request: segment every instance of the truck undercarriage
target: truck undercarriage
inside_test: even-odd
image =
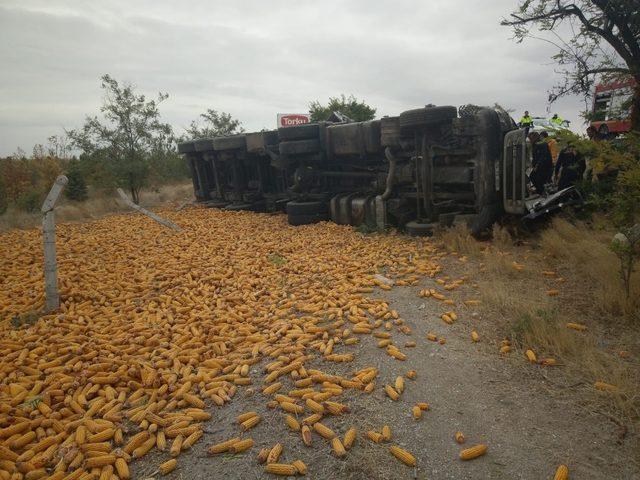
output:
[[[395,225],[414,235],[429,235],[435,226],[448,226],[463,221],[475,235],[487,228],[504,213],[539,216],[576,200],[576,191],[559,192],[549,200],[529,194],[527,173],[529,152],[524,134],[504,110],[468,105],[458,108],[429,106],[406,111],[398,116],[363,122],[336,123],[320,122],[240,135],[182,142],[177,147],[189,163],[196,200],[210,206],[231,210],[286,211],[291,225],[301,225],[329,219],[339,224],[362,225],[379,229]]]

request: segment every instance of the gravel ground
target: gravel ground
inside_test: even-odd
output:
[[[365,334],[358,345],[337,348],[338,353],[349,351],[356,353],[352,363],[335,364],[335,373],[347,374],[357,369],[374,366],[381,370],[372,394],[351,391],[340,399],[351,407],[352,413],[341,417],[328,417],[322,421],[342,436],[350,426],[358,427],[358,441],[343,459],[336,458],[328,442],[315,434],[312,448],[304,447],[299,435],[285,428],[282,413],[266,408],[264,396],[244,386],[230,404],[222,408],[212,407],[213,418],[208,424],[204,437],[193,449],[180,455],[178,469],[164,477],[168,479],[238,479],[271,478],[255,460],[259,450],[280,442],[285,447],[280,461],[287,463],[300,458],[307,464],[309,479],[509,479],[536,480],[553,478],[556,467],[563,462],[569,465],[571,479],[639,479],[640,475],[630,441],[618,445],[617,426],[602,416],[588,412],[560,395],[547,395],[541,385],[544,379],[529,372],[536,368],[514,358],[503,359],[496,354],[497,347],[471,343],[470,332],[476,320],[469,309],[463,309],[455,325],[447,325],[438,318],[443,306],[438,302],[416,296],[419,289],[434,285],[433,280],[425,279],[420,286],[394,288],[387,292],[380,292],[414,331],[406,340],[416,340],[416,348],[403,348],[404,337],[396,332],[393,339],[409,357],[403,362],[395,360],[376,347],[376,338]],[[246,435],[255,440],[254,448],[242,454],[207,456],[207,446],[241,434],[234,417],[252,409],[263,416],[263,421]],[[388,453],[388,444],[374,444],[363,435],[367,429],[380,430],[384,424],[391,426],[393,437],[391,441],[411,451],[417,457],[417,468],[406,467]],[[462,431],[467,439],[466,446],[485,442],[489,448],[487,455],[468,462],[461,462],[457,457],[462,447],[452,439],[456,431]],[[156,452],[131,465],[134,478],[157,477],[156,466],[170,457]],[[418,372],[416,380],[405,380],[405,391],[397,402],[390,401],[382,387],[412,369]],[[412,417],[411,407],[418,402],[429,402],[430,408],[418,422]],[[443,345],[425,340],[426,331],[447,338]],[[468,286],[453,294],[458,299],[472,296]],[[261,363],[250,373],[257,379]],[[330,372],[326,362],[322,369]]]

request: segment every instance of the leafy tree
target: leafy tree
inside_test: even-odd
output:
[[[194,120],[186,130],[187,134],[182,138],[186,140],[190,139],[208,138],[238,134],[244,132],[241,122],[231,116],[231,114],[224,112],[219,112],[213,109],[207,109],[207,111],[199,116],[204,121],[200,122]]]
[[[130,192],[134,202],[139,203],[140,193],[148,184],[154,160],[157,156],[173,149],[173,135],[171,125],[161,122],[158,105],[169,97],[161,92],[155,100],[148,100],[144,95],[136,93],[133,86],[128,84],[121,85],[108,74],[101,77],[101,86],[104,91],[103,105],[100,110],[103,118],[96,116],[87,116],[83,128],[66,132],[72,145],[80,150],[91,159],[102,164],[115,185],[125,188]]]
[[[72,200],[79,201],[83,201],[87,199],[87,187],[84,176],[78,161],[74,159],[69,162],[67,169],[66,175],[68,179],[68,183],[64,191],[66,197]]]
[[[563,130],[556,133],[556,138],[561,148],[571,145],[590,162],[590,178],[581,186],[587,196],[588,203],[596,210],[602,210],[611,214],[611,218],[616,225],[622,228],[626,228],[640,221],[640,154],[640,134],[633,132],[614,141],[594,141],[579,136],[568,130]]]
[[[513,12],[508,19],[504,18],[500,24],[513,27],[516,40],[520,42],[527,38],[536,38],[532,33],[532,28],[536,26],[539,31],[551,33],[551,39],[543,39],[557,47],[559,52],[552,57],[558,65],[563,80],[550,92],[549,100],[552,102],[563,95],[572,94],[591,95],[596,75],[601,75],[605,81],[631,75],[636,81],[632,104],[632,129],[640,131],[640,8],[637,0],[520,0],[517,11]],[[571,38],[563,38],[559,32],[562,25],[569,27],[562,31],[571,31]]]
[[[333,112],[338,112],[346,116],[355,121],[366,121],[375,118],[376,109],[368,105],[363,101],[358,101],[354,95],[345,96],[343,93],[340,97],[330,97],[327,105],[325,106],[318,101],[314,101],[309,104],[309,111],[311,115],[311,121],[314,122],[327,120]]]

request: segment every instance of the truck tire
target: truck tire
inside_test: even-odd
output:
[[[319,136],[319,124],[316,123],[312,124],[304,124],[296,126],[278,128],[278,138],[282,141],[317,139]]]
[[[435,223],[424,223],[416,221],[411,221],[405,224],[405,229],[408,234],[412,236],[429,236],[433,235],[434,228],[435,228],[439,225]]]
[[[327,212],[327,205],[325,202],[315,201],[301,202],[295,201],[291,201],[286,204],[286,211],[288,215],[292,216],[296,216],[313,215]]]
[[[213,146],[214,150],[219,151],[227,150],[246,149],[246,139],[244,135],[236,135],[238,136],[219,137],[213,138]]]
[[[253,204],[247,203],[240,203],[236,204],[231,204],[224,207],[224,210],[230,211],[253,210]]]
[[[490,204],[481,207],[480,212],[476,215],[471,216],[467,223],[470,233],[475,237],[479,237],[482,233],[488,229],[499,219],[501,211],[501,204]]]
[[[427,107],[419,109],[408,110],[400,114],[399,119],[400,128],[405,129],[412,129],[429,126],[437,124],[446,123],[457,117],[457,111],[456,107],[450,106],[440,106],[436,107]]]
[[[285,155],[296,155],[317,153],[320,152],[320,144],[319,140],[315,139],[309,139],[305,140],[300,140],[281,142],[279,146],[280,154]],[[294,127],[288,127],[291,128],[296,128]]]
[[[317,223],[321,221],[328,220],[328,215],[325,213],[316,213],[318,214],[292,215],[288,214],[288,223],[291,225],[296,226],[312,224]]]

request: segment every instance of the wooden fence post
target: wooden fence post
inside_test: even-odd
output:
[[[117,192],[124,202],[131,208],[149,217],[155,221],[167,227],[179,232],[182,231],[180,227],[174,223],[161,217],[154,213],[136,204],[131,200],[127,196],[121,188],[117,188]]]
[[[44,270],[45,286],[46,308],[47,312],[58,310],[60,303],[57,281],[57,269],[54,207],[68,180],[66,176],[60,175],[56,179],[41,208],[43,215],[43,237],[44,259]]]

